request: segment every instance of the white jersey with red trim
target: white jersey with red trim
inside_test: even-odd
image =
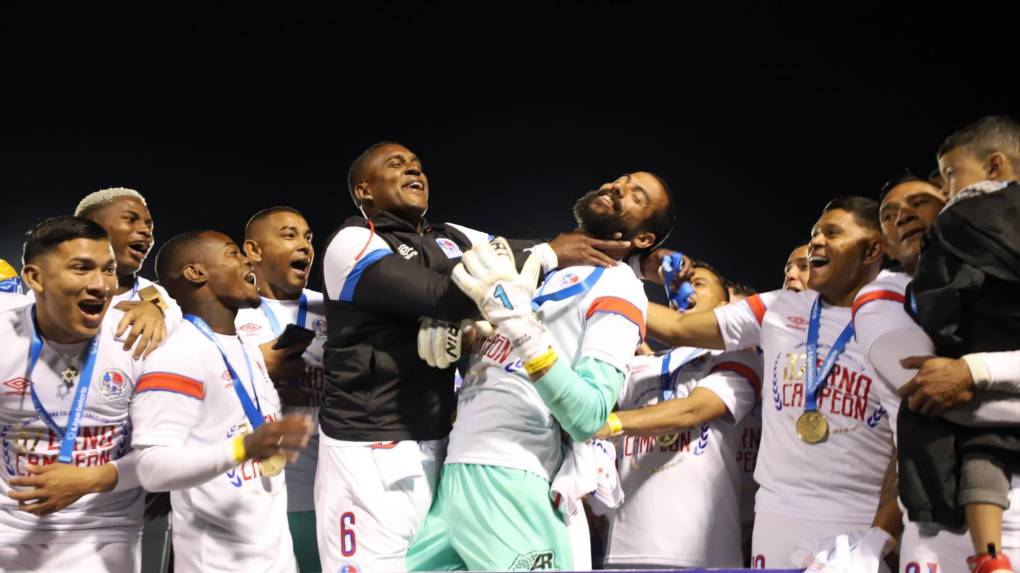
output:
[[[143,493],[139,487],[123,491],[86,495],[65,509],[42,518],[17,510],[17,503],[9,498],[8,480],[16,476],[27,477],[26,464],[47,465],[57,462],[61,441],[48,427],[33,405],[29,388],[33,386],[42,405],[61,429],[65,430],[89,343],[65,345],[45,340],[38,360],[30,376],[26,377],[33,334],[32,303],[0,313],[0,342],[5,358],[0,364],[0,446],[3,450],[0,471],[0,544],[134,542],[140,536]],[[98,466],[120,458],[128,452],[130,443],[129,404],[142,366],[113,339],[111,330],[103,328],[73,459],[76,465],[84,467]]]
[[[451,434],[446,463],[471,463],[522,469],[551,480],[562,462],[560,427],[536,391],[504,334],[497,330],[492,336],[476,341],[458,398],[457,417]],[[642,285],[627,265],[618,264],[606,269],[587,266],[568,267],[550,274],[536,295],[536,301],[545,296],[553,297],[540,305],[539,315],[548,330],[550,340],[559,357],[575,367],[581,358],[592,358],[604,362],[626,374],[637,347],[644,335],[647,300]]]
[[[146,361],[131,408],[135,446],[205,446],[222,443],[237,435],[252,431],[220,351],[195,326],[184,321]],[[287,523],[286,471],[274,477],[263,476],[259,460],[249,460],[200,486],[172,492],[174,539],[201,540],[174,556],[183,570],[201,570],[211,568],[210,563],[235,561],[238,569],[276,571],[293,560],[291,539]],[[216,335],[249,396],[254,395],[266,421],[280,418],[280,400],[266,370],[259,348],[237,336]]]
[[[756,500],[756,510],[820,520],[870,523],[878,503],[882,480],[892,452],[892,436],[885,404],[894,399],[889,388],[877,380],[877,375],[857,341],[851,337],[818,395],[818,411],[826,418],[829,428],[828,438],[814,446],[798,438],[795,423],[804,410],[805,395],[806,341],[811,307],[819,295],[815,292],[772,291],[714,310],[727,348],[761,347],[763,351],[764,385],[762,442],[754,476],[760,487]],[[851,320],[851,309],[822,303],[817,358],[821,364],[836,339]]]
[[[283,405],[284,413],[299,413],[311,416],[313,421],[312,433],[307,447],[302,450],[298,461],[287,466],[288,511],[314,511],[314,485],[318,454],[318,414],[324,380],[323,357],[323,346],[326,336],[326,322],[323,294],[305,288],[307,304],[305,324],[299,325],[314,331],[316,336],[303,355],[306,367],[300,379],[288,384],[288,392],[301,399],[302,405]],[[274,332],[266,311],[272,312],[281,331],[289,324],[297,324],[299,300],[276,300],[263,298],[261,308],[240,309],[235,322],[239,335],[255,344],[261,344],[274,339],[281,333]]]
[[[611,516],[606,563],[613,568],[653,565],[676,567],[738,567],[742,566],[740,515],[740,495],[743,466],[737,460],[743,436],[742,424],[760,396],[761,360],[754,351],[724,352],[682,347],[661,355],[635,357],[619,401],[620,410],[645,407],[660,402],[664,363],[669,358],[667,380],[676,398],[685,398],[696,388],[704,388],[716,394],[727,406],[728,414],[722,418],[680,431],[675,442],[663,446],[652,436],[622,436],[616,439],[618,467],[626,501]],[[682,508],[683,518],[677,519],[678,508]]]

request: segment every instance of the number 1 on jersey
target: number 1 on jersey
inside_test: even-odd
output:
[[[502,285],[497,285],[494,291],[493,296],[499,300],[503,305],[506,309],[513,310],[514,307],[511,304],[507,295]]]

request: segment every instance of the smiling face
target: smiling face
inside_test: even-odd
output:
[[[690,281],[694,291],[690,298],[692,304],[685,312],[696,312],[712,309],[727,303],[727,292],[725,287],[718,276],[710,270],[702,267],[696,267]]]
[[[147,206],[135,197],[120,197],[110,203],[95,209],[84,216],[99,224],[108,232],[117,261],[118,273],[123,276],[132,275],[138,272],[152,247],[154,239],[153,234],[154,224]]]
[[[831,304],[849,304],[857,290],[872,279],[877,272],[881,261],[881,240],[878,231],[859,223],[854,214],[843,209],[835,208],[824,213],[813,228],[808,252],[809,272],[807,287],[820,293]]]
[[[940,191],[933,185],[924,181],[908,181],[893,188],[883,197],[880,209],[880,220],[884,239],[888,255],[899,262],[912,274],[918,260],[923,236],[932,225],[945,204],[945,200]]]
[[[636,172],[623,175],[614,181],[603,184],[599,189],[588,192],[576,202],[573,210],[580,229],[598,238],[611,240],[618,232],[623,240],[631,240],[635,247],[639,249],[648,248],[661,238],[644,230],[644,225],[657,210],[669,209],[669,198],[666,190],[656,176],[646,172]]]
[[[24,280],[34,292],[38,319],[46,337],[59,343],[71,343],[80,342],[96,336],[117,284],[116,261],[109,240],[76,238],[64,242],[47,252],[40,255],[23,269]]]
[[[269,298],[296,298],[306,286],[314,257],[314,250],[312,246],[312,232],[306,220],[299,214],[287,211],[277,211],[260,218],[252,224],[244,245],[246,253],[255,266],[259,281],[259,287]]]
[[[219,300],[225,307],[233,309],[258,307],[261,301],[256,285],[256,277],[253,266],[239,246],[223,233],[208,231],[201,234],[201,244],[197,251],[196,262],[200,263],[206,272],[206,282],[213,296]]]
[[[355,198],[370,217],[380,210],[387,210],[408,221],[415,222],[422,217],[428,207],[429,187],[421,162],[410,150],[398,144],[388,144],[375,149],[366,161],[354,190]]]

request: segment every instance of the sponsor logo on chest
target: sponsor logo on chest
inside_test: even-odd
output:
[[[452,259],[461,257],[463,253],[459,246],[453,241],[447,238],[440,238],[436,238],[436,243],[442,251],[448,258]]]

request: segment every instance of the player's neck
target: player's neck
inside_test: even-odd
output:
[[[237,310],[226,307],[217,299],[210,300],[195,300],[179,301],[183,312],[194,315],[200,318],[217,334],[232,335],[236,334],[235,325]]]
[[[118,285],[113,295],[118,295],[123,294],[133,289],[137,279],[137,272],[118,276],[117,275]]]
[[[288,287],[274,286],[266,276],[256,267],[255,271],[259,292],[262,297],[272,300],[296,300],[300,298],[302,291],[291,292]]]
[[[880,267],[876,266],[874,269],[870,269],[844,288],[836,289],[839,292],[830,292],[820,293],[823,302],[832,306],[843,307],[852,307],[855,299],[860,290],[875,279],[880,271]]]

